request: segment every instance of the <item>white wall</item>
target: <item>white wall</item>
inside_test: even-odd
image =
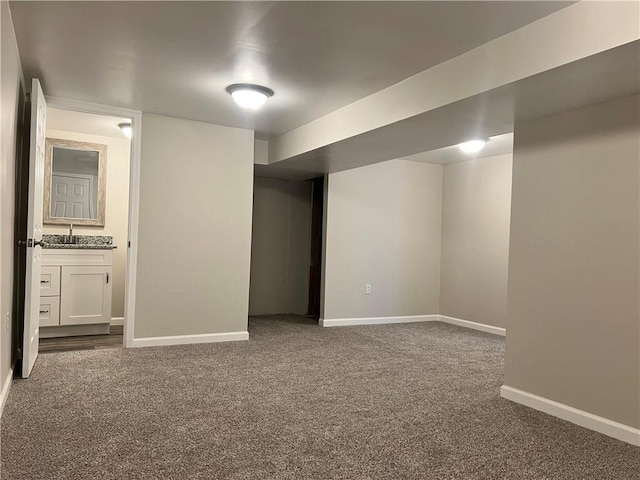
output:
[[[251,277],[249,303],[249,315],[258,315],[285,313],[306,314],[308,305],[311,231],[311,182],[298,182],[259,177],[255,177],[254,183],[251,263]]]
[[[477,159],[446,165],[444,169],[443,184],[442,248],[440,314],[465,320],[501,327],[507,327],[507,288],[511,199],[512,154]]]
[[[13,276],[14,246],[16,242],[14,237],[16,153],[17,114],[19,87],[22,80],[22,72],[8,2],[2,1],[0,5],[0,59],[1,63],[0,74],[0,96],[1,116],[0,143],[0,351],[0,388],[4,386],[13,363],[11,318],[13,306]]]
[[[636,428],[640,426],[640,98],[638,95],[516,124],[514,143],[512,219],[511,226],[508,303],[509,321],[506,348],[506,385]]]
[[[115,246],[119,247],[113,251],[113,274],[112,317],[124,317],[124,307],[125,278],[127,254],[130,159],[130,140],[124,137],[118,138],[109,136],[95,135],[66,130],[47,128],[47,137],[107,145],[107,168],[105,218],[105,227],[83,226],[74,226],[74,233],[86,235],[112,235]],[[42,228],[44,233],[68,234],[68,227],[59,225],[46,225]],[[57,110],[57,127],[64,125],[64,116],[68,115],[73,117],[90,115],[76,112],[68,112]]]
[[[326,217],[326,231],[323,314],[323,319],[336,319],[437,314],[439,301],[442,192],[442,166],[394,160],[329,175]],[[365,287],[367,283],[372,285],[372,293],[365,296]]]
[[[252,131],[149,114],[144,114],[142,124],[136,310],[134,337],[139,338],[247,331],[251,239],[254,139]]]
[[[254,143],[254,164],[259,165],[268,165],[268,141],[256,139]]]

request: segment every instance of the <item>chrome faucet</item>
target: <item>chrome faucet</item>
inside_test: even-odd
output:
[[[74,244],[76,243],[76,239],[74,235],[73,234],[73,225],[74,224],[70,223],[69,228],[69,234],[66,239],[66,243]]]

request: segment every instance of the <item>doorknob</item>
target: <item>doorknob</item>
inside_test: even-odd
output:
[[[44,248],[44,243],[42,240],[38,240],[34,241],[33,239],[28,239],[26,240],[18,240],[18,246],[25,246],[29,248],[33,247],[40,246]]]

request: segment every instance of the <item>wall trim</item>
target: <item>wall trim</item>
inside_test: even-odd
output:
[[[209,334],[181,335],[177,336],[150,337],[144,338],[134,338],[132,347],[141,347],[160,346],[177,345],[198,344],[222,342],[250,340],[248,331],[239,331],[237,332],[232,332]]]
[[[500,392],[501,397],[526,406],[580,426],[600,433],[636,446],[640,446],[640,429],[635,428],[590,413],[531,393],[505,385],[502,385]]]
[[[0,417],[1,417],[7,400],[12,383],[14,371],[14,365],[10,369],[0,392]]]
[[[54,108],[101,115],[127,118],[131,119],[133,132],[131,141],[130,164],[128,239],[127,259],[125,277],[125,294],[124,305],[126,321],[123,322],[123,336],[124,346],[128,348],[133,346],[135,314],[136,281],[137,267],[139,204],[140,199],[139,194],[141,153],[142,111],[104,105],[88,102],[58,97],[46,96],[47,106]]]
[[[430,314],[428,315],[404,316],[382,317],[363,317],[335,319],[319,319],[319,325],[323,327],[349,326],[383,324],[408,323],[437,321],[463,327],[477,330],[502,336],[506,336],[506,329],[489,325],[436,314]]]
[[[110,323],[110,325],[124,325],[124,317],[112,317]]]
[[[506,329],[504,328],[460,319],[443,315],[439,315],[440,318],[439,321],[450,324],[463,327],[477,330],[485,332],[502,336],[506,336]]]
[[[439,315],[432,315],[401,316],[385,317],[367,317],[353,318],[331,319],[319,318],[319,325],[323,327],[349,326],[364,325],[388,324],[403,323],[427,322],[439,320]]]

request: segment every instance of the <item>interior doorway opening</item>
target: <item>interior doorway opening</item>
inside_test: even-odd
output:
[[[17,157],[15,234],[18,241],[15,258],[14,325],[15,334],[13,349],[17,361],[14,374],[26,378],[38,353],[40,338],[45,342],[45,351],[50,338],[61,338],[80,342],[63,348],[72,350],[102,348],[116,345],[133,346],[139,191],[141,112],[79,101],[49,97],[45,100],[37,80],[32,80],[32,90],[38,89],[38,104],[28,103],[29,97],[25,95],[23,116]],[[96,190],[85,195],[86,206],[73,212],[85,211],[89,217],[74,215],[66,219],[58,219],[60,210],[51,207],[55,150],[50,144],[61,140],[74,156],[91,162],[94,156],[72,150],[94,149],[96,144],[104,147],[105,163],[78,174],[88,177],[97,170],[102,175],[80,186],[90,186],[93,181]],[[45,137],[52,141],[46,143],[47,159],[40,153],[47,167],[32,167],[34,138],[45,145]],[[28,354],[29,364],[24,369],[28,310],[30,333],[35,322],[36,338],[34,355]],[[43,183],[49,188],[47,200],[32,200],[33,185]],[[42,215],[37,237],[32,238],[30,220],[38,209]],[[37,124],[32,117],[36,106],[44,103],[49,122],[39,114]],[[26,258],[37,258],[38,270],[30,270]],[[29,279],[29,273],[38,280],[39,286]],[[121,128],[124,123],[131,127],[127,133]],[[103,341],[112,334],[110,343]],[[83,337],[93,340],[82,343]],[[27,298],[31,307],[27,309]],[[67,158],[61,164],[68,163]]]
[[[302,181],[285,180],[256,176],[254,180],[254,193],[252,235],[251,274],[249,305],[249,316],[280,315],[284,314],[305,315],[317,321],[320,313],[324,183],[323,177]]]
[[[309,280],[308,310],[307,314],[317,319],[321,316],[322,286],[322,272],[324,233],[324,216],[325,180],[324,176],[311,179],[312,185],[311,214],[311,234],[310,257]]]
[[[123,347],[124,301],[127,257],[131,139],[118,125],[131,124],[132,119],[60,109],[50,106],[47,110],[47,156],[45,172],[45,188],[43,238],[46,246],[42,251],[43,267],[42,277],[45,285],[51,282],[52,288],[41,290],[40,353],[60,351]]]

